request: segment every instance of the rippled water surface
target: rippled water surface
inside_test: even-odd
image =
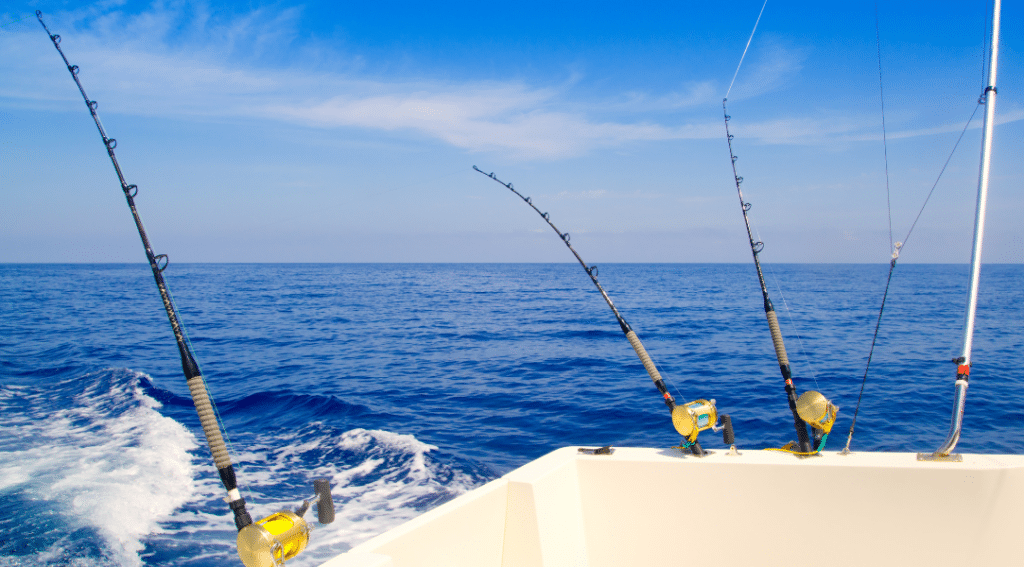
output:
[[[165,274],[228,431],[242,489],[255,516],[294,506],[311,493],[312,477],[331,477],[339,520],[316,531],[309,550],[289,565],[312,565],[561,445],[671,446],[679,443],[663,403],[601,297],[577,264],[171,265]],[[0,265],[0,565],[236,565],[234,530],[181,373],[177,350],[147,265]],[[795,437],[752,265],[612,264],[601,267],[601,282],[647,347],[678,401],[715,397],[720,411],[732,415],[740,448],[778,446]],[[924,451],[938,447],[948,427],[956,357],[960,346],[968,267],[955,265],[900,265],[896,271],[852,443],[856,450]],[[888,265],[777,265],[767,273],[799,389],[821,389],[841,408],[828,450],[842,448],[857,401]],[[959,451],[1024,453],[1024,289],[1024,266],[985,266],[965,424]],[[706,448],[722,446],[711,432],[701,435]]]

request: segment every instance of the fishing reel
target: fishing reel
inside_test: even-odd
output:
[[[823,395],[816,391],[806,391],[797,398],[796,406],[798,415],[813,428],[815,451],[821,451],[828,436],[835,423],[838,411],[837,407]]]
[[[316,503],[319,524],[328,524],[333,522],[335,517],[329,478],[314,479],[314,495],[304,500],[301,506],[295,511],[283,510],[270,515],[241,529],[238,534],[237,541],[238,553],[245,567],[282,567],[285,561],[294,558],[306,548],[312,527],[303,519],[311,504]]]
[[[796,406],[798,415],[809,425],[816,430],[821,430],[825,435],[830,432],[836,420],[838,408],[822,394],[816,391],[806,391],[797,398]]]
[[[719,417],[714,399],[709,400],[699,399],[688,403],[675,406],[672,410],[672,418],[673,424],[678,433],[684,437],[685,441],[683,447],[695,446],[699,432],[711,429],[716,432],[723,431],[723,440],[726,445],[732,445],[735,441],[731,418],[727,415],[721,415],[721,426],[719,422]],[[702,451],[694,454],[703,455]]]

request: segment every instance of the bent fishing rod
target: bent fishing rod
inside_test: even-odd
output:
[[[736,164],[738,158],[733,151],[732,142],[734,137],[729,130],[730,117],[726,105],[727,99],[723,99],[723,113],[728,146],[735,184],[763,299],[763,305],[776,355],[785,386],[788,404],[793,416],[800,454],[811,454],[821,450],[835,420],[836,408],[818,392],[809,391],[798,398],[796,388],[793,382],[791,368],[774,306],[769,296],[759,259],[759,255],[764,246],[763,242],[754,240],[748,214],[752,205],[744,199],[741,187],[744,178],[738,175]],[[814,441],[813,446],[806,429],[809,422],[814,432]]]
[[[166,254],[155,255],[153,251],[134,201],[137,191],[137,185],[127,183],[115,155],[116,140],[108,136],[97,113],[98,103],[87,96],[79,78],[79,67],[70,63],[60,47],[61,36],[51,33],[42,18],[41,11],[36,11],[37,18],[50,38],[62,58],[77,86],[98,129],[116,173],[132,214],[177,344],[184,374],[210,449],[223,484],[228,493],[228,504],[233,512],[236,525],[239,530],[253,522],[246,509],[245,502],[238,490],[234,469],[223,438],[205,381],[193,354],[171,297],[168,291],[162,273],[169,262]]]
[[[722,426],[718,426],[718,415],[713,400],[699,400],[678,406],[670,393],[660,373],[639,338],[618,310],[598,280],[598,268],[594,265],[588,266],[570,243],[570,236],[568,232],[563,233],[553,224],[548,213],[540,211],[529,197],[524,196],[515,189],[512,183],[506,183],[497,178],[494,173],[486,173],[474,165],[473,169],[509,189],[535,210],[556,233],[572,253],[597,288],[603,298],[612,311],[621,329],[663,398],[672,415],[673,422],[678,432],[686,438],[682,448],[688,447],[694,455],[702,456],[706,454],[697,440],[697,433],[707,429],[718,431],[724,428],[723,438],[726,445],[732,445],[734,441],[731,419],[728,415],[721,415]]]
[[[185,378],[218,473],[227,494],[226,502],[233,513],[238,532],[239,555],[247,567],[265,567],[280,564],[298,554],[305,546],[309,531],[301,517],[313,501],[317,503],[320,523],[333,522],[334,514],[329,483],[326,479],[314,480],[315,497],[306,500],[298,512],[278,512],[254,524],[238,488],[234,469],[210,394],[173,301],[162,275],[168,264],[168,255],[154,253],[135,204],[138,187],[127,183],[115,154],[116,140],[108,136],[97,113],[98,103],[88,97],[79,78],[80,67],[69,62],[60,45],[61,37],[50,32],[42,18],[42,11],[36,10],[36,16],[63,60],[77,86],[94,121],[115,171],[132,214],[177,344]]]

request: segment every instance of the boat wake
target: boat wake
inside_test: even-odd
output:
[[[159,403],[143,392],[144,374],[124,369],[102,371],[40,387],[0,386],[0,493],[5,509],[0,519],[0,565],[139,565],[143,536],[160,531],[160,522],[191,498],[194,492],[192,451],[197,447],[196,438],[181,424],[158,413]]]
[[[337,514],[333,524],[320,526],[312,513],[307,518],[316,529],[305,551],[288,564],[296,567],[318,564],[437,505],[447,501],[493,478],[489,469],[452,456],[411,436],[380,430],[355,429],[345,430],[317,421],[296,429],[279,427],[252,434],[236,434],[234,451],[241,490],[254,520],[284,509],[294,510],[302,499],[313,496],[313,478],[330,478]],[[205,463],[197,468],[196,495],[161,526],[162,530],[147,538],[147,564],[165,564],[181,557],[182,545],[190,548],[188,565],[221,565],[237,561],[234,525],[223,509],[222,490],[207,456],[196,450],[196,460]]]
[[[439,451],[437,447],[418,441],[415,437],[379,430],[354,429],[336,435],[319,424],[313,424],[308,429],[321,431],[323,435],[311,435],[313,441],[274,451],[269,460],[282,477],[286,469],[303,470],[288,463],[295,458],[306,465],[302,475],[331,478],[337,516],[333,524],[320,527],[310,540],[310,547],[292,563],[316,565],[376,535],[394,527],[489,480],[486,471],[464,462],[452,461],[442,454],[434,457]],[[274,506],[254,506],[257,516],[277,510]],[[305,492],[312,493],[307,482]]]
[[[191,423],[182,399],[153,385],[147,375],[126,369],[107,369],[42,387],[18,385],[0,387],[0,495],[4,511],[0,516],[0,566],[87,565],[126,567],[148,564],[224,565],[237,563],[234,525],[224,506],[222,489],[206,448],[182,422]],[[254,519],[282,509],[293,509],[312,493],[313,478],[330,478],[338,516],[333,524],[317,527],[307,550],[289,565],[314,565],[495,477],[489,469],[449,454],[410,435],[378,430],[332,426],[329,417],[298,427],[282,426],[280,417],[260,430],[230,428],[240,485]]]

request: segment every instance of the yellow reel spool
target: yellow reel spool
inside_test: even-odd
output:
[[[829,433],[835,422],[838,410],[833,404],[820,393],[816,391],[806,391],[800,395],[796,403],[797,413],[803,420],[814,428]]]
[[[281,567],[284,562],[297,556],[307,546],[310,528],[302,518],[290,511],[280,511],[245,527],[238,533],[237,542],[239,556],[246,567]]]
[[[672,411],[672,420],[675,428],[689,443],[696,442],[699,432],[712,428],[718,421],[717,410],[715,406],[715,400],[698,399],[689,403],[675,406]]]

